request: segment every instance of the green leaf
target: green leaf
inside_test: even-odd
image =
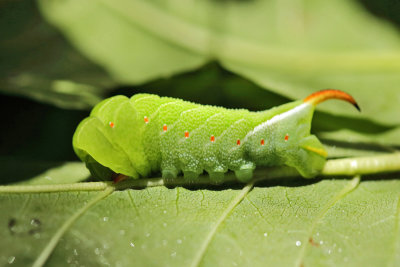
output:
[[[355,114],[349,105],[333,103],[325,104],[320,109],[333,113],[368,118],[387,124],[400,122],[397,112],[398,85],[400,81],[400,38],[395,28],[369,14],[355,1],[300,1],[293,4],[280,1],[203,1],[194,3],[190,1],[145,1],[141,0],[97,1],[81,3],[81,1],[56,1],[40,0],[40,7],[45,17],[64,32],[69,39],[81,52],[105,68],[117,81],[125,83],[140,83],[156,77],[167,76],[177,72],[195,68],[210,60],[217,60],[226,68],[250,79],[263,87],[293,99],[302,98],[314,91],[325,88],[336,88],[348,91],[357,99],[363,110],[361,115]]]
[[[26,181],[20,182],[17,184],[26,185],[34,185],[61,184],[65,184],[74,183],[86,180],[90,175],[90,174],[84,163],[80,162],[66,162],[55,168],[50,169]]]
[[[3,51],[0,63],[0,89],[3,93],[26,96],[42,102],[49,103],[64,108],[81,109],[90,108],[102,99],[109,88],[115,85],[103,69],[80,54],[58,33],[48,24],[41,17],[34,2],[28,1],[8,1],[0,6],[2,15],[0,19],[0,30],[2,34],[0,38],[0,50]]]
[[[35,186],[55,190],[39,193],[15,193],[16,187],[0,187],[0,225],[4,226],[0,233],[1,265],[25,266],[29,265],[40,266],[45,263],[49,266],[70,265],[155,266],[237,266],[397,266],[400,262],[399,220],[400,208],[400,182],[396,180],[364,181],[355,178],[351,180],[279,180],[233,187],[238,189],[182,187],[177,184],[167,187],[146,181],[151,187],[115,191],[111,184],[101,183],[80,183],[69,185],[51,185]],[[69,164],[60,168],[48,171],[59,174],[68,173],[68,167],[80,169],[76,166]],[[396,173],[392,178],[400,178]],[[135,180],[134,183],[147,180]]]
[[[331,132],[321,132],[319,135],[322,139],[340,142],[346,142],[354,144],[356,143],[363,144],[366,146],[380,145],[382,148],[387,147],[400,148],[400,127],[398,127],[393,129],[386,131],[382,133],[376,133],[372,134],[360,133],[353,131],[345,129]]]

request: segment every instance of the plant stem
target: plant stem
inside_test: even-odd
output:
[[[210,185],[214,184],[206,174],[195,180],[190,181],[180,178],[168,180],[161,178],[133,179],[128,179],[116,184],[109,182],[92,182],[68,184],[40,185],[18,185],[0,186],[0,193],[35,193],[77,191],[102,191],[109,187],[119,190],[130,188],[142,188],[160,186]],[[391,153],[391,154],[363,157],[359,157],[342,159],[328,160],[319,176],[349,176],[369,174],[374,174],[386,172],[393,172],[400,171],[400,153]],[[288,167],[275,167],[273,168],[263,168],[257,169],[254,173],[254,182],[272,179],[281,179],[299,176],[299,173],[294,168]],[[235,175],[231,172],[225,176],[224,183],[228,183],[237,182]]]
[[[344,175],[369,174],[373,174],[385,172],[391,172],[400,171],[400,153],[394,153],[390,154],[380,155],[375,156],[351,158],[331,160],[327,161],[321,175],[327,176],[336,175]]]

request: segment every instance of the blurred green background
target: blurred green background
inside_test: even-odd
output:
[[[72,135],[78,123],[89,114],[91,107],[103,98],[118,94],[130,95],[143,92],[175,97],[200,103],[255,110],[261,110],[302,97],[316,90],[333,87],[347,91],[359,100],[363,113],[359,114],[344,104],[330,104],[318,109],[312,128],[328,146],[347,148],[351,153],[336,149],[337,156],[357,155],[360,150],[390,151],[400,148],[399,124],[400,78],[400,1],[393,0],[379,1],[266,1],[214,0],[195,5],[190,1],[180,5],[178,1],[91,1],[84,4],[79,1],[22,1],[2,0],[0,4],[0,88],[1,98],[0,165],[2,171],[0,182],[4,184],[29,178],[63,162],[77,160],[71,145]],[[307,21],[302,26],[296,19],[299,15]],[[149,12],[135,17],[135,11]],[[259,9],[265,5],[269,9]]]

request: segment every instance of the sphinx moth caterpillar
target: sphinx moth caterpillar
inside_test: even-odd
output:
[[[79,124],[73,138],[73,148],[80,159],[85,162],[93,176],[102,179],[110,179],[112,174],[121,174],[134,178],[147,177],[152,173],[161,172],[163,178],[175,178],[182,172],[185,179],[196,179],[205,169],[212,181],[219,182],[223,181],[224,175],[228,170],[233,170],[238,180],[245,182],[252,178],[253,170],[258,166],[275,166],[286,165],[296,168],[303,177],[313,177],[321,171],[326,161],[327,152],[316,136],[310,134],[311,122],[316,104],[328,99],[340,99],[349,102],[359,109],[358,105],[351,95],[338,90],[326,89],[312,94],[304,99],[288,103],[265,111],[253,112],[243,109],[231,109],[197,104],[177,99],[148,94],[138,94],[131,97],[115,96],[104,100],[95,106],[90,115]]]

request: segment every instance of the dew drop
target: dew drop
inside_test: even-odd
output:
[[[164,210],[163,213],[166,214],[167,212],[168,211]]]
[[[332,250],[330,248],[328,251],[328,254],[331,254],[332,252]]]
[[[133,247],[135,247],[135,244],[132,242],[130,242],[130,246]]]
[[[106,222],[109,220],[109,217],[103,217],[103,221]]]
[[[182,240],[180,239],[178,239],[177,242],[178,244],[182,244]]]
[[[96,255],[100,255],[100,249],[99,248],[95,248],[94,252]]]
[[[175,257],[177,253],[175,252],[174,252],[170,254],[171,257]]]
[[[125,230],[120,229],[122,230],[119,231],[119,234],[123,236],[124,234],[125,236]]]
[[[267,238],[268,234],[266,231],[263,235],[264,235],[265,238],[266,236]]]
[[[8,262],[9,264],[13,264],[15,260],[16,257],[14,256],[12,256],[8,258]]]
[[[342,252],[342,248],[339,248],[338,251],[340,254]]]
[[[296,243],[295,243],[297,247],[301,246],[302,242],[301,244],[301,241],[296,241]]]
[[[73,252],[75,256],[78,256],[78,252],[77,249],[74,249]]]
[[[319,242],[321,246],[322,245],[323,245],[324,242],[322,240]]]
[[[165,247],[168,243],[168,241],[166,240],[162,240],[163,247],[164,245]]]
[[[163,225],[165,227],[167,227],[167,223],[164,222]]]
[[[151,233],[146,233],[145,235],[146,237],[150,237]]]

